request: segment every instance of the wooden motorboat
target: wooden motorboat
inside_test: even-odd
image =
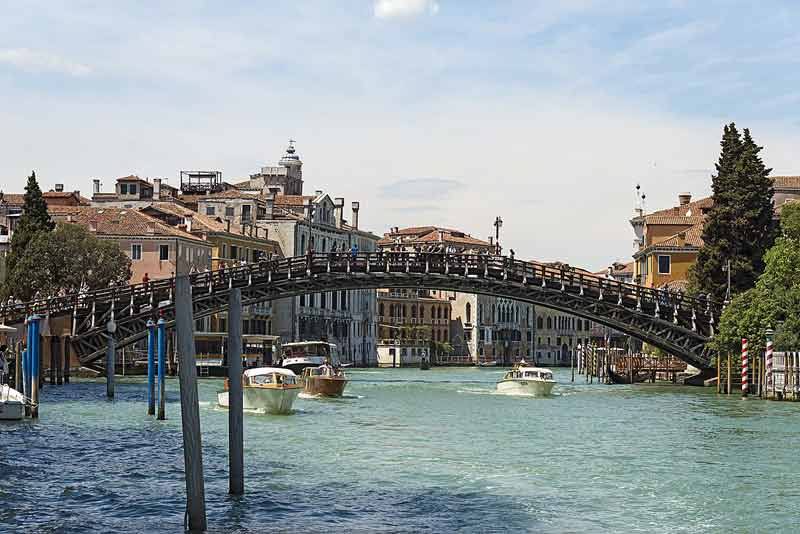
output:
[[[247,410],[255,410],[273,414],[289,414],[292,410],[293,403],[301,391],[301,387],[297,382],[296,376],[290,369],[263,367],[245,370],[242,377],[243,391],[243,408]],[[229,384],[226,379],[224,389],[218,392],[218,404],[223,407],[229,407]]]
[[[340,364],[336,345],[327,342],[319,341],[303,341],[283,344],[281,348],[282,352],[280,367],[286,368],[291,370],[299,376],[306,367],[317,367],[326,363],[336,365]]]
[[[429,361],[425,358],[424,357],[420,360],[419,365],[419,369],[422,370],[428,370],[430,369],[430,365]]]
[[[523,360],[515,365],[511,370],[506,373],[502,380],[498,381],[496,386],[498,393],[531,395],[534,396],[549,396],[556,382],[553,378],[553,374],[550,369],[531,366]]]
[[[480,367],[495,367],[497,364],[496,360],[492,360],[490,361],[482,361],[478,363],[479,368]]]
[[[317,367],[308,367],[304,368],[301,377],[304,393],[311,395],[315,395],[327,397],[341,397],[348,382],[344,372],[340,369],[327,364]]]
[[[23,394],[7,385],[0,385],[0,420],[20,420],[24,418],[25,412],[25,399]]]

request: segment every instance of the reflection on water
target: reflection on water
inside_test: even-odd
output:
[[[560,532],[567,531],[648,532],[790,531],[800,511],[800,470],[795,462],[800,428],[800,405],[721,397],[707,391],[670,386],[611,386],[568,383],[569,371],[556,371],[558,384],[551,398],[496,395],[494,387],[503,369],[351,370],[346,399],[298,398],[294,416],[245,415],[246,494],[238,499],[227,496],[227,410],[218,409],[214,396],[222,381],[200,381],[204,463],[209,524],[213,532],[278,530],[293,532],[338,531],[435,532],[466,531]],[[146,417],[145,383],[138,379],[119,380],[116,401],[107,402],[103,382],[82,382],[43,389],[40,421],[0,424],[0,531],[180,531],[183,523],[184,490],[177,380],[168,380],[167,422]]]

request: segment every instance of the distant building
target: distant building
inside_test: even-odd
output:
[[[234,185],[239,188],[264,193],[272,192],[276,194],[287,195],[303,195],[302,163],[294,146],[294,141],[290,140],[285,154],[280,160],[278,166],[267,166],[261,167],[260,171],[250,176],[250,180]]]
[[[143,179],[135,175],[116,178],[114,192],[104,193],[100,191],[101,183],[99,179],[93,179],[93,194],[91,200],[93,206],[103,206],[123,208],[138,208],[145,207],[154,202],[169,201],[176,201],[179,194],[178,188],[168,185],[162,178],[155,178],[151,181]]]

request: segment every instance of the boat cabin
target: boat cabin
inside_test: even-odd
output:
[[[338,378],[344,378],[344,372],[339,368],[328,365],[324,365],[317,367],[308,367],[303,369],[303,378],[315,377]]]
[[[549,369],[529,367],[521,367],[510,370],[505,376],[504,379],[508,380],[515,379],[530,379],[549,380],[553,380],[553,373]]]
[[[295,342],[282,344],[281,348],[284,359],[293,359],[297,358],[306,359],[319,359],[321,362],[326,360],[335,364],[338,363],[339,359],[336,345],[331,343],[319,341],[308,341],[306,342]]]
[[[271,386],[273,387],[297,384],[297,377],[293,372],[287,369],[275,368],[257,368],[244,371],[243,376],[244,386],[255,387],[262,387]]]

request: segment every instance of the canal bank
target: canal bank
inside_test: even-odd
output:
[[[260,531],[268,527],[288,531],[340,531],[446,532],[454,530],[684,532],[790,530],[800,512],[795,447],[800,437],[800,406],[716,396],[712,388],[569,384],[569,369],[556,369],[557,397],[542,399],[499,396],[492,391],[501,369],[437,369],[351,370],[347,399],[336,400],[297,399],[295,416],[246,416],[245,421],[245,496],[236,500],[227,496],[227,412],[215,408],[213,398],[222,381],[206,380],[199,382],[209,526],[212,531]],[[181,531],[185,501],[177,381],[168,381],[167,421],[160,422],[146,416],[146,385],[142,379],[121,379],[113,402],[105,401],[103,381],[75,381],[67,387],[43,389],[41,420],[0,426],[3,455],[0,459],[0,527],[22,530],[96,531]],[[741,448],[752,452],[743,463]]]

